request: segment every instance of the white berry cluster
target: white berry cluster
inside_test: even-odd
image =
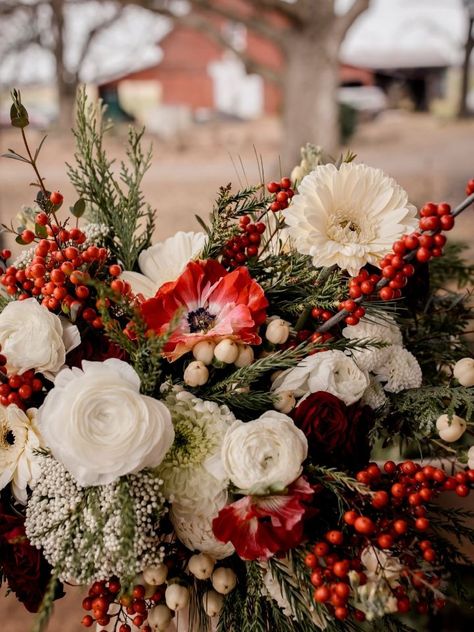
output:
[[[153,472],[145,470],[104,486],[80,487],[61,464],[50,456],[45,456],[41,461],[42,473],[28,504],[25,524],[28,537],[33,545],[42,550],[50,565],[62,567],[60,579],[68,582],[84,584],[107,579],[114,575],[121,577],[137,574],[145,567],[163,562],[164,549],[157,535],[160,518],[167,512],[161,490],[162,482]]]

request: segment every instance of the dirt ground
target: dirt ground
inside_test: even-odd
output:
[[[150,203],[159,210],[156,239],[165,238],[180,229],[198,229],[193,214],[207,215],[219,186],[231,181],[238,187],[239,181],[252,183],[260,181],[255,151],[262,156],[267,179],[279,174],[278,151],[281,134],[276,120],[266,120],[255,123],[219,123],[198,127],[186,138],[174,143],[163,144],[154,139],[154,163],[146,178],[144,188]],[[409,193],[411,200],[418,205],[430,200],[458,203],[464,196],[464,188],[468,179],[474,177],[474,121],[460,122],[440,122],[426,115],[397,112],[387,112],[376,120],[362,125],[349,147],[358,154],[360,161],[379,167],[395,178]],[[28,204],[33,196],[28,184],[32,178],[27,166],[15,161],[0,160],[0,220],[8,224],[24,204]],[[41,153],[40,167],[49,188],[61,190],[70,204],[75,201],[74,193],[67,180],[64,162],[72,160],[73,145],[71,137],[52,133]],[[58,603],[48,632],[79,632],[82,613],[80,606],[81,589],[71,589],[67,597]],[[0,632],[29,632],[32,619],[12,597],[0,600]],[[474,261],[474,208],[464,212],[453,232],[453,237],[471,243],[471,256]],[[21,151],[20,135],[14,130],[0,130],[0,152],[10,147]],[[121,129],[109,141],[110,153],[122,157],[125,132]],[[40,133],[32,131],[32,142],[39,142]]]

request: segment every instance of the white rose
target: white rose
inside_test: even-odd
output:
[[[17,500],[23,504],[27,503],[27,487],[32,487],[39,476],[41,471],[35,451],[42,446],[41,437],[36,424],[36,409],[32,408],[25,413],[15,405],[9,405],[8,407],[0,406],[0,489],[4,488],[8,483],[12,482],[12,491]]]
[[[136,294],[141,294],[146,298],[151,298],[164,283],[176,280],[183,271],[189,261],[197,257],[205,245],[206,237],[204,233],[186,232],[179,231],[175,235],[144,250],[140,253],[138,262],[142,274],[125,270],[120,277],[131,284],[132,291]]]
[[[33,297],[22,301],[13,301],[7,304],[0,315],[0,344],[2,348],[2,352],[7,358],[7,370],[9,374],[24,373],[32,368],[50,378],[60,370],[64,364],[67,352],[80,344],[79,332],[74,325],[60,318],[38,303]]]
[[[295,367],[284,372],[273,382],[272,389],[278,393],[285,391],[294,391],[297,396],[301,397],[320,391],[332,393],[346,404],[350,405],[361,399],[364,392],[369,385],[369,379],[367,373],[361,370],[352,358],[337,350],[333,350],[315,354],[307,357]]]
[[[276,411],[267,411],[258,419],[245,423],[237,421],[231,426],[225,435],[221,453],[223,464],[229,478],[238,488],[246,490],[252,489],[262,491],[275,486],[285,487],[298,478],[302,470],[302,463],[307,457],[307,439],[301,430],[297,428],[289,417]]]
[[[140,394],[140,380],[133,368],[125,362],[115,359],[109,359],[104,362],[93,362],[83,361],[81,370],[77,368],[65,369],[57,375],[54,388],[50,391],[38,413],[38,423],[46,443],[54,455],[76,479],[81,486],[105,485],[126,474],[140,471],[144,468],[158,466],[173,443],[174,431],[169,410],[161,401]]]

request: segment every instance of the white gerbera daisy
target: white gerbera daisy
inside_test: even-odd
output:
[[[204,233],[197,232],[179,232],[162,242],[157,243],[141,252],[138,262],[142,274],[131,271],[124,271],[121,278],[130,283],[132,290],[135,294],[142,294],[146,299],[155,295],[157,291],[164,283],[176,280],[183,271],[189,261],[197,257],[205,245],[206,237]]]
[[[376,265],[390,251],[392,244],[404,234],[415,229],[417,225],[416,208],[408,202],[408,195],[395,181],[380,170],[361,164],[343,163],[339,169],[331,164],[318,166],[302,180],[289,208],[284,211],[289,236],[293,239],[298,252],[312,256],[315,267],[336,265],[355,276],[366,263]]]
[[[27,500],[27,487],[33,485],[40,475],[40,467],[35,453],[42,445],[41,437],[36,424],[36,408],[29,409],[26,413],[13,404],[7,407],[0,406],[0,489],[3,489],[11,481],[13,494],[19,502],[25,504]]]

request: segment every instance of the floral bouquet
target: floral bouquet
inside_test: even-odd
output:
[[[113,632],[183,630],[300,632],[368,629],[407,630],[406,617],[435,616],[457,598],[459,565],[470,561],[451,536],[474,541],[467,508],[449,509],[449,497],[467,498],[474,483],[474,448],[468,446],[474,408],[474,363],[463,333],[473,313],[463,286],[474,281],[474,268],[463,264],[460,245],[445,245],[456,216],[474,202],[474,179],[467,184],[467,199],[453,211],[448,203],[427,203],[418,213],[401,187],[380,170],[354,162],[353,154],[330,162],[317,147],[308,146],[290,177],[236,191],[223,186],[208,221],[199,220],[203,232],[182,233],[152,245],[155,215],[139,188],[151,158],[141,147],[142,132],[129,131],[128,162],[115,171],[102,143],[107,128],[102,110],[78,95],[75,162],[67,167],[79,198],[65,214],[61,192],[48,190],[37,166],[41,145],[33,152],[27,138],[28,114],[15,90],[10,118],[23,137],[25,151],[4,154],[34,168],[38,191],[32,208],[24,210],[21,227],[4,226],[25,249],[13,262],[9,251],[2,251],[0,335],[0,539],[2,576],[28,611],[39,611],[35,631],[42,631],[65,584],[85,586],[83,626]]]

